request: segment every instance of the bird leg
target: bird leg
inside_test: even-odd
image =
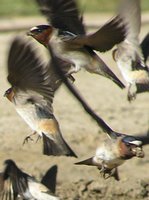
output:
[[[66,74],[66,76],[68,76],[74,73],[76,73],[81,70],[80,66],[73,63],[71,63],[71,67],[70,68]]]
[[[99,168],[101,176],[105,179],[107,179],[115,175],[115,168],[113,169],[109,169],[104,166],[104,165],[103,163],[101,168]]]
[[[36,142],[37,143],[40,138],[41,140],[41,137],[42,136],[38,135]]]
[[[103,178],[106,179],[110,177],[110,172],[112,171],[104,167],[104,166],[103,164],[100,170],[100,173]]]
[[[69,80],[73,83],[75,82],[75,78],[70,74],[71,75],[68,75]]]
[[[129,102],[130,102],[136,98],[137,88],[135,83],[131,84],[132,83],[129,83],[128,90],[127,98]]]
[[[27,144],[29,140],[33,141],[34,140],[30,137],[36,134],[38,132],[34,131],[34,132],[26,137],[25,138],[23,142],[23,146],[26,142]]]

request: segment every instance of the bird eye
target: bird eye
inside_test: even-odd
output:
[[[36,32],[41,33],[43,31],[41,29],[37,29]]]

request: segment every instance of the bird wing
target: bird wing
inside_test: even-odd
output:
[[[119,8],[119,12],[122,17],[122,18],[127,25],[128,30],[127,33],[126,39],[121,43],[118,46],[119,55],[123,54],[127,56],[126,57],[124,60],[124,63],[128,61],[126,60],[130,60],[131,64],[129,64],[130,71],[131,70],[136,70],[141,69],[144,67],[145,67],[143,54],[142,53],[139,42],[139,36],[141,24],[141,9],[140,0],[130,0],[132,1],[126,0],[121,0],[121,2]]]
[[[57,165],[52,166],[49,170],[48,168],[48,170],[42,178],[41,183],[43,184],[54,194],[56,190],[56,185],[57,171],[58,168]]]
[[[38,55],[33,46],[30,42],[17,36],[18,37],[15,37],[11,45],[8,56],[8,80],[11,85],[15,88],[16,92],[18,92],[23,97],[24,94],[26,97],[24,97],[30,101],[39,102],[39,104],[41,100],[41,104],[46,105],[50,108],[53,101],[53,98],[55,90],[60,86],[61,82],[59,78],[54,71],[54,69],[51,64],[47,63],[49,64],[44,63],[39,59]]]
[[[103,131],[107,133],[110,138],[114,138],[114,139],[123,135],[123,134],[115,132],[101,117],[96,114],[83,98],[76,89],[69,81],[65,76],[62,71],[58,61],[57,58],[57,56],[55,55],[53,50],[49,42],[49,52],[51,56],[51,58],[53,62],[53,64],[57,70],[57,72],[60,76],[62,80],[66,86],[69,90],[81,104],[86,112],[93,118],[102,129]]]
[[[84,34],[85,32],[85,30],[82,21],[82,17],[80,16],[76,1],[74,0],[36,0],[36,1],[40,8],[41,13],[47,17],[49,23],[54,27],[58,29],[59,29],[71,32],[75,34]]]
[[[126,33],[126,27],[123,21],[119,15],[118,15],[112,19],[100,28],[99,30],[92,34],[84,35],[78,35],[67,40],[65,41],[70,43],[73,45],[78,45],[79,48],[85,46],[91,47],[93,49],[102,52],[104,52],[111,49],[113,46],[121,42],[125,39]]]
[[[146,145],[149,144],[149,135],[138,135],[134,137],[136,138],[136,139],[141,141],[142,143],[142,145]]]
[[[127,40],[138,43],[138,37],[140,32],[141,24],[141,9],[140,0],[130,0],[132,1],[126,0],[121,0],[118,11],[122,17],[124,21],[127,25],[128,31],[127,36]]]
[[[6,178],[8,179],[4,180],[4,173],[0,173],[0,199],[3,200],[17,200],[18,193],[17,195],[13,189],[12,183],[10,179],[11,178]]]

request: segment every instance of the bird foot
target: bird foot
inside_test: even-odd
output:
[[[75,82],[75,78],[71,75],[68,75],[69,80],[73,83]]]
[[[101,169],[100,168],[100,173],[103,178],[106,179],[110,178],[110,177],[114,176],[115,172],[115,169],[111,169],[105,168],[103,165]]]
[[[41,137],[42,136],[38,135],[36,142],[37,143],[40,138],[41,140]]]
[[[35,141],[30,137],[36,134],[36,131],[26,137],[23,142],[23,146],[26,142],[27,144],[29,140],[31,141]]]
[[[34,141],[31,137],[31,135],[30,135],[26,137],[25,138],[23,142],[23,146],[26,142],[27,144],[30,139],[30,141]]]

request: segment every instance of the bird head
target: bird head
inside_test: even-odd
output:
[[[30,29],[27,33],[28,36],[31,36],[40,43],[45,46],[47,46],[52,35],[53,30],[52,26],[48,25],[39,25],[37,26],[36,26]]]
[[[119,146],[120,154],[123,159],[129,159],[135,156],[138,157],[142,158],[143,156],[144,158],[144,152],[142,148],[142,141],[135,139],[135,137],[130,136],[126,136],[122,138],[121,138],[119,142]]]
[[[8,100],[12,102],[13,100],[14,95],[15,95],[12,87],[10,88],[9,89],[5,91],[4,96],[5,98],[6,96]]]

